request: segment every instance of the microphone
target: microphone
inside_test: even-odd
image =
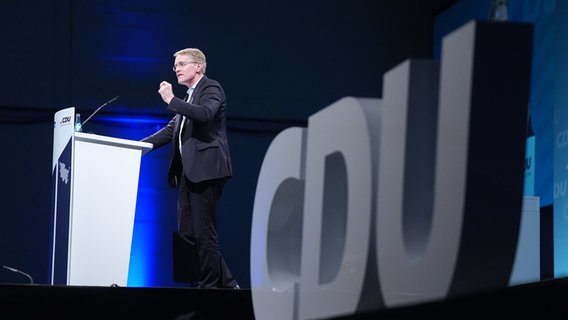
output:
[[[13,272],[21,274],[25,276],[29,279],[30,283],[30,284],[34,284],[34,281],[32,277],[28,274],[17,269],[13,268],[3,265],[2,267],[5,269],[10,271]]]
[[[85,123],[91,119],[94,115],[104,107],[109,104],[113,102],[119,98],[121,96],[117,96],[109,100],[96,109],[81,125],[81,127],[85,125]]]

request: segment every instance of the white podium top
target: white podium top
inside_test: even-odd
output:
[[[105,136],[89,133],[79,132],[75,132],[75,139],[79,141],[90,142],[98,143],[107,145],[124,147],[129,148],[138,149],[142,150],[142,154],[145,154],[152,149],[153,145],[150,143],[131,140],[119,138]]]

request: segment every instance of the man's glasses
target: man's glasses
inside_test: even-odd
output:
[[[173,68],[172,66],[172,70],[175,72],[179,66],[180,69],[181,68],[182,68],[187,65],[190,64],[194,63],[198,63],[200,62],[191,61],[189,62],[180,62],[176,64],[174,64]]]

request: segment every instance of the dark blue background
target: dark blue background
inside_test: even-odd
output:
[[[228,97],[229,136],[235,171],[223,194],[218,218],[221,247],[228,263],[243,287],[250,286],[249,266],[250,228],[256,182],[265,151],[276,134],[287,127],[304,125],[310,115],[345,96],[381,97],[383,74],[405,60],[411,58],[431,58],[433,49],[433,19],[453,1],[391,0],[387,1],[361,0],[350,2],[334,0],[292,1],[159,1],[137,0],[120,1],[24,0],[3,3],[0,12],[1,68],[0,93],[0,133],[3,141],[1,163],[3,170],[0,197],[0,263],[30,273],[37,283],[48,283],[50,228],[53,115],[56,111],[73,105],[85,118],[102,103],[117,95],[121,98],[107,107],[85,125],[84,131],[137,140],[154,131],[171,117],[157,93],[159,81],[176,82],[171,68],[175,51],[188,47],[198,47],[204,51],[208,59],[207,75],[223,84]],[[169,146],[145,156],[142,162],[129,286],[186,286],[172,279],[172,234],[175,230],[176,191],[167,186],[166,175],[169,153]],[[0,283],[26,283],[26,277],[0,269]],[[185,87],[176,86],[177,95],[183,95]]]

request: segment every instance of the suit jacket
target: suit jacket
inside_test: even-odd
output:
[[[158,148],[172,141],[172,149],[168,177],[169,184],[173,187],[178,186],[182,172],[191,182],[200,182],[208,180],[232,177],[232,166],[226,130],[227,106],[226,96],[223,89],[218,82],[203,76],[197,84],[193,92],[190,102],[174,97],[167,108],[176,114],[168,124],[153,134],[141,140],[153,144],[153,149]],[[183,115],[188,119],[182,132],[182,152],[180,155],[179,144],[179,134]]]

